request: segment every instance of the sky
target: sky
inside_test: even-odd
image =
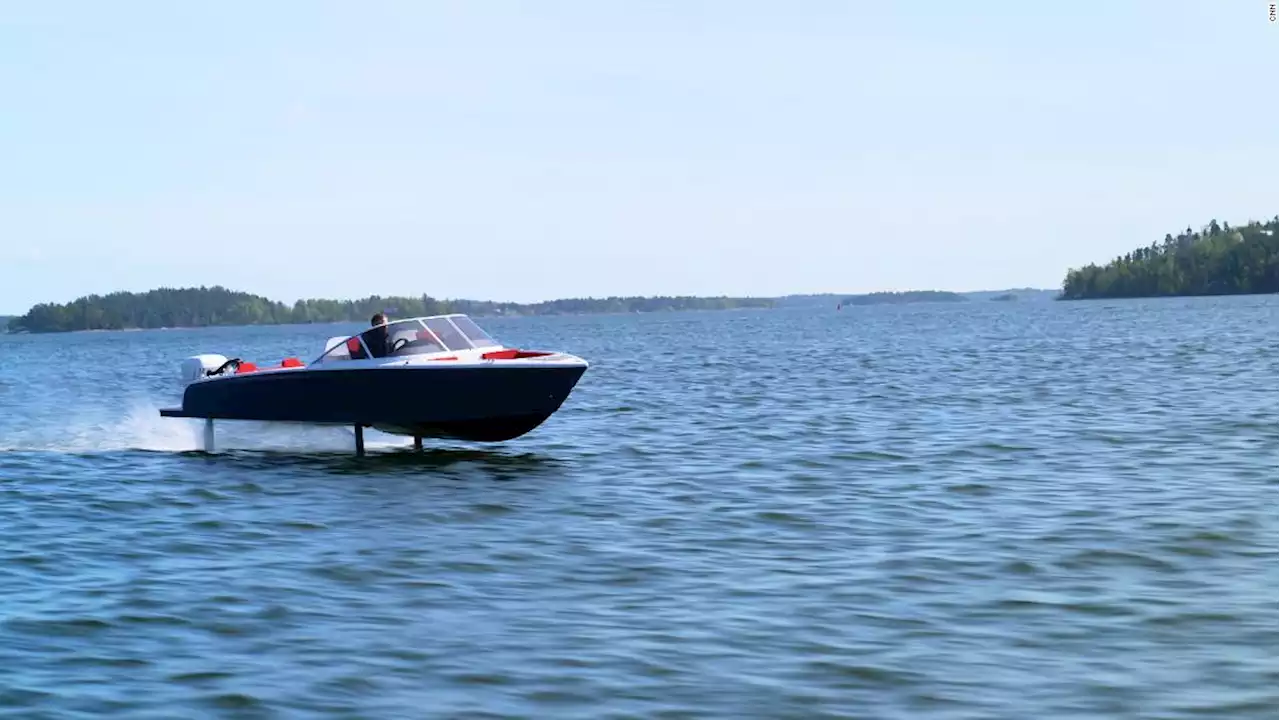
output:
[[[1108,259],[1187,227],[1272,217],[1280,204],[1280,41],[1261,1],[879,3],[854,1],[756,2],[747,0],[327,2],[218,3],[7,3],[0,11],[0,314],[110,291],[217,284],[282,300],[407,295],[516,301],[611,295],[728,295],[1059,287],[1067,268]]]

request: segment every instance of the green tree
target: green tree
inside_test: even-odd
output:
[[[1277,292],[1277,244],[1280,219],[1274,218],[1264,223],[1253,221],[1235,228],[1212,220],[1201,233],[1188,228],[1176,238],[1167,233],[1162,245],[1152,244],[1121,256],[1102,267],[1092,264],[1066,272],[1061,299],[1182,295],[1209,295]]]
[[[393,316],[404,317],[460,312],[475,315],[540,315],[615,312],[642,312],[772,307],[775,301],[765,298],[627,297],[565,299],[529,304],[464,300],[439,300],[427,295],[416,297],[370,297],[359,300],[301,299],[289,306],[265,298],[216,286],[211,288],[161,288],[142,293],[117,293],[86,296],[62,305],[38,304],[25,314],[8,320],[8,329],[35,332],[53,332],[90,329],[185,327],[289,323],[366,322],[375,312],[390,311]]]

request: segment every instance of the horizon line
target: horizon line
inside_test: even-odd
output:
[[[958,295],[1022,291],[1043,292],[1061,291],[1061,288],[1041,288],[1028,285],[993,289],[953,290],[916,288],[912,289],[870,290],[859,292],[834,292],[830,291],[792,292],[778,295],[770,294],[652,294],[644,295],[564,296],[527,302],[459,297],[455,298],[442,297],[438,298],[425,293],[421,294],[441,302],[484,302],[500,305],[535,305],[570,300],[600,300],[612,297],[621,298],[716,298],[777,300],[799,297],[853,297],[864,295],[891,293],[934,292],[954,293]],[[193,290],[221,288],[230,292],[253,295],[286,305],[292,305],[299,301],[318,300],[341,302],[353,302],[375,298],[410,298],[422,295],[372,294],[362,298],[308,297],[294,298],[290,301],[274,299],[266,294],[232,288],[221,284],[176,286],[160,285],[144,290],[114,290],[104,293],[90,293],[81,295],[69,300],[36,302],[23,311],[11,312],[0,311],[0,317],[21,317],[39,304],[66,305],[91,296],[104,297],[111,294],[124,293],[139,295],[163,289],[174,290]]]

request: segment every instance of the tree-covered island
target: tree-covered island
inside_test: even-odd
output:
[[[1189,227],[1177,236],[1166,234],[1163,242],[1137,248],[1101,267],[1095,264],[1067,271],[1060,300],[1277,293],[1278,216],[1266,222],[1252,221],[1236,228],[1214,220],[1198,232]]]
[[[854,305],[904,304],[931,302],[962,302],[968,299],[963,294],[946,291],[924,290],[922,291],[888,292],[876,292],[845,297],[839,304],[847,306]]]
[[[425,295],[418,297],[389,297],[373,296],[358,300],[301,299],[291,306],[264,297],[215,286],[195,288],[161,288],[142,293],[122,292],[82,297],[65,304],[38,304],[22,316],[11,318],[7,328],[12,332],[49,332],[244,325],[325,323],[353,321],[366,322],[375,312],[390,312],[393,316],[408,317],[457,312],[478,316],[493,315],[531,315],[619,313],[773,307],[772,298],[690,297],[621,297],[564,299],[528,304],[466,300],[438,300]]]

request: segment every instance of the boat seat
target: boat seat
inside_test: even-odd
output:
[[[481,358],[487,360],[495,360],[518,359],[549,356],[552,353],[539,351],[529,351],[517,349],[503,349],[482,354]]]
[[[362,346],[358,337],[351,337],[346,342],[348,353],[351,359],[364,359],[368,357]]]
[[[289,368],[290,367],[303,367],[304,363],[297,357],[287,357],[281,363],[281,367]]]
[[[253,362],[241,362],[238,366],[235,372],[239,374],[255,372],[259,369]]]

